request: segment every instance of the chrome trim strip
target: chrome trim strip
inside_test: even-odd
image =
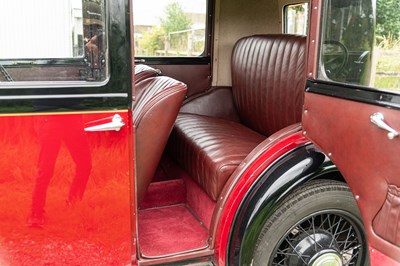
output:
[[[0,113],[0,118],[3,117],[10,117],[19,116],[17,117],[26,116],[36,116],[57,115],[61,115],[82,114],[86,115],[95,114],[113,114],[117,113],[122,114],[129,111],[129,109],[118,109],[114,110],[94,111],[65,111],[59,112],[55,111],[45,112],[47,111],[31,113],[33,112],[15,113]]]
[[[128,93],[107,93],[103,94],[70,94],[50,95],[16,95],[0,96],[0,100],[19,100],[38,99],[54,99],[75,98],[100,98],[107,97],[122,98],[126,98],[128,97]]]
[[[108,74],[107,78],[102,81],[68,81],[17,81],[11,82],[3,81],[5,82],[0,81],[0,90],[11,89],[20,89],[53,88],[68,88],[91,87],[101,87],[106,85],[110,80],[110,74]]]

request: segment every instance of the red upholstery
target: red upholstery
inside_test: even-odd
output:
[[[187,86],[183,83],[167,77],[161,77],[149,78],[136,84],[136,99],[133,105],[133,118],[136,134],[136,139],[135,143],[136,147],[136,172],[137,200],[139,205],[143,198],[149,184],[155,173],[175,120],[187,91]]]
[[[238,123],[226,120],[200,115],[183,113],[178,116],[175,125],[174,134],[171,135],[171,148],[175,157],[191,176],[207,193],[212,199],[216,200],[226,181],[236,168],[249,152],[266,138]]]
[[[306,37],[290,35],[259,35],[240,39],[235,46],[232,57],[232,87],[234,99],[242,124],[212,117],[193,114],[179,114],[171,139],[171,148],[177,161],[208,194],[215,201],[229,177],[236,168],[253,149],[267,137],[283,128],[301,121],[303,94],[305,83]]]
[[[148,78],[155,77],[159,75],[160,75],[160,71],[149,66],[145,65],[135,65],[134,72],[135,70],[135,84],[136,84]]]
[[[235,45],[232,57],[232,88],[236,107],[242,123],[245,125],[262,134],[268,136],[281,129],[297,122],[301,121],[302,107],[304,100],[304,92],[306,77],[305,73],[306,55],[306,37],[295,35],[259,35],[240,39]]]

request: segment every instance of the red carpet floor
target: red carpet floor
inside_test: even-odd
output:
[[[174,254],[192,250],[201,249],[207,247],[207,243],[208,233],[204,226],[196,219],[186,207],[184,204],[172,206],[141,210],[139,212],[139,245],[143,257],[152,258],[169,254]]]
[[[181,179],[177,179],[175,180],[170,180],[166,181],[154,182],[150,183],[144,198],[141,204],[140,209],[148,209],[152,208],[182,204],[186,203],[186,195],[185,182]]]

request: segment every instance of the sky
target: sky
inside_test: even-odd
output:
[[[186,13],[205,13],[206,9],[206,0],[134,0],[133,3],[133,10],[135,25],[159,25],[159,19],[164,15],[164,11],[165,6],[172,2],[176,2],[180,3]]]

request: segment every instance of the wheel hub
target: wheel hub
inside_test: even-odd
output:
[[[334,251],[332,250],[328,251],[328,250],[323,253],[325,254],[316,254],[316,258],[314,258],[313,257],[311,266],[343,266],[343,263],[341,257]]]
[[[306,264],[312,266],[342,266],[343,262],[341,256],[336,250],[336,242],[332,235],[326,232],[322,231],[316,232],[306,232],[299,235],[297,242],[294,247],[293,252],[299,256],[291,256],[289,260],[289,265],[302,265]]]

